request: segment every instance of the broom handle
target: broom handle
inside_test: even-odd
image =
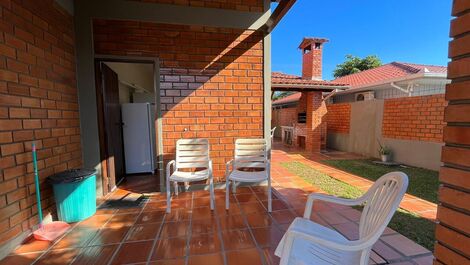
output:
[[[35,183],[36,195],[38,212],[40,227],[42,226],[43,217],[42,213],[41,200],[39,184],[39,179],[38,172],[37,161],[36,146],[34,142],[32,144],[32,149],[33,163],[34,171]]]

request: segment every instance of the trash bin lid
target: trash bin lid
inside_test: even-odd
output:
[[[48,180],[51,184],[55,184],[68,183],[81,181],[87,178],[96,174],[96,170],[88,169],[69,169],[56,174],[52,175],[47,178]]]

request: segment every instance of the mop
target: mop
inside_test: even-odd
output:
[[[47,224],[43,224],[43,216],[42,212],[41,201],[38,172],[37,161],[36,146],[34,142],[32,144],[32,150],[34,173],[37,204],[39,222],[39,229],[33,232],[33,235],[36,240],[48,241],[52,241],[67,231],[70,227],[70,225],[64,222],[60,221],[55,221]]]

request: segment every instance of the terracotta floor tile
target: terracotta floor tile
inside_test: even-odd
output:
[[[119,227],[130,226],[134,224],[138,216],[139,215],[131,213],[129,214],[123,214],[115,215],[106,223],[105,227],[112,227],[114,228]]]
[[[176,259],[169,259],[153,261],[148,264],[150,265],[185,265],[185,259],[183,258],[180,258]]]
[[[402,253],[408,256],[422,254],[426,253],[430,253],[430,251],[421,246],[407,238],[399,234],[395,235],[385,236],[380,237],[384,242],[392,246],[397,250]]]
[[[251,214],[247,214],[246,217],[248,221],[250,227],[266,227],[275,224],[273,219],[270,215],[266,213],[262,213],[256,214],[257,213],[253,213]]]
[[[245,186],[243,187],[237,187],[235,194],[240,194],[253,193],[253,192],[249,186]],[[232,192],[232,190],[230,187],[230,192]]]
[[[136,222],[136,224],[156,223],[158,223],[162,222],[165,216],[165,211],[150,211],[146,212],[143,212],[138,218]]]
[[[350,220],[355,222],[359,222],[361,216],[361,212],[355,209],[349,208],[351,209],[347,209],[337,212],[340,214]]]
[[[227,265],[259,265],[263,264],[262,261],[262,255],[257,249],[253,248],[250,249],[233,251],[226,252],[227,261]]]
[[[424,256],[419,258],[415,258],[413,261],[417,263],[419,265],[429,265],[433,264],[433,262],[434,256],[432,255],[427,255],[429,256]]]
[[[246,193],[244,194],[236,194],[235,197],[237,198],[238,202],[242,203],[253,202],[257,202],[259,201],[257,197],[254,193]]]
[[[153,245],[153,240],[148,240],[150,241],[124,243],[119,250],[112,262],[112,264],[120,264],[135,263],[148,261],[147,260]]]
[[[31,252],[44,251],[48,249],[52,244],[52,243],[48,241],[42,241],[33,239],[35,238],[30,238],[30,239],[21,244],[13,253],[14,254],[21,254]]]
[[[345,218],[338,213],[333,211],[326,211],[324,212],[320,212],[318,213],[322,218],[324,220],[328,223],[332,225],[337,224],[352,222],[350,220]]]
[[[167,205],[166,201],[151,201],[153,202],[148,202],[145,206],[143,210],[144,212],[151,211],[166,211]]]
[[[240,207],[242,211],[246,214],[254,213],[258,213],[267,212],[267,211],[264,207],[260,202],[249,202],[251,203],[246,203],[240,204]]]
[[[345,223],[333,225],[333,228],[343,235],[345,237],[350,240],[358,240],[359,238],[359,225],[353,222],[348,222],[346,223]]]
[[[402,255],[391,248],[380,240],[374,244],[372,249],[375,252],[383,258],[388,261],[397,259],[402,258]]]
[[[186,237],[178,237],[176,238],[165,238],[158,240],[152,256],[152,260],[165,259],[183,257],[186,253]]]
[[[237,215],[241,214],[241,210],[239,207],[236,203],[231,203],[229,208],[227,211],[225,207],[225,202],[224,204],[216,204],[216,215],[220,216],[229,215]]]
[[[78,255],[72,264],[73,265],[105,265],[111,260],[112,256],[118,245],[109,245],[105,246],[99,246],[83,248]]]
[[[74,248],[70,249],[65,249],[53,250],[48,252],[38,260],[35,264],[42,265],[59,265],[68,264],[77,256],[79,252],[79,248]]]
[[[99,229],[95,228],[81,227],[75,227],[74,229],[67,234],[59,241],[52,247],[55,249],[66,248],[79,247],[83,247],[87,246],[94,236],[98,233]]]
[[[40,252],[35,252],[37,253],[33,253],[18,255],[14,255],[8,256],[1,260],[0,261],[0,265],[28,265],[33,263],[42,253]]]
[[[193,208],[192,211],[191,216],[192,220],[199,219],[204,219],[211,218],[215,216],[215,210],[211,210],[209,206],[205,206],[207,207],[201,207]]]
[[[172,209],[170,213],[167,213],[165,217],[165,221],[176,222],[185,220],[189,220],[190,218],[191,209]]]
[[[210,205],[210,198],[208,197],[205,197],[201,198],[194,198],[193,201],[193,207],[209,207]]]
[[[219,219],[220,225],[222,230],[226,230],[241,229],[247,228],[243,215],[227,215],[229,216],[225,216],[219,217]]]
[[[114,214],[117,210],[118,209],[112,208],[98,208],[96,211],[95,215],[109,215]]]
[[[102,227],[106,222],[112,218],[112,215],[108,215],[110,214],[106,215],[94,215],[78,224],[79,227],[83,227],[98,228]]]
[[[132,226],[130,230],[128,234],[127,233],[126,241],[131,241],[148,240],[152,240],[156,238],[158,233],[160,229],[161,223],[155,223],[151,224],[139,225]]]
[[[220,240],[218,236],[218,234],[214,233],[212,234],[204,234],[196,235],[192,236],[190,240],[189,247],[190,255],[195,255],[213,253],[221,251],[221,245]]]
[[[224,265],[224,259],[223,254],[219,253],[214,253],[216,254],[212,254],[193,256],[189,256],[188,261],[188,265]]]
[[[256,247],[252,239],[251,235],[248,230],[229,230],[231,231],[226,231],[222,232],[222,236],[225,250],[233,250]]]
[[[267,264],[268,265],[279,265],[280,261],[280,258],[274,255],[274,253],[276,246],[272,247],[263,248],[262,251]]]
[[[124,227],[112,228],[102,228],[92,239],[88,245],[89,246],[103,245],[110,244],[118,243],[124,240],[124,238],[130,228],[131,227],[125,226]]]
[[[131,207],[129,208],[123,208],[117,209],[116,213],[114,214],[137,214],[141,212],[142,211],[142,207]]]
[[[175,195],[173,194],[172,198],[179,199],[189,199],[193,198],[194,192],[181,192],[181,191],[177,194],[179,195]],[[166,196],[165,195],[163,199],[166,200]]]
[[[273,200],[272,203],[272,210],[275,211],[288,209],[288,207],[283,201],[279,200]],[[268,207],[268,202],[267,200],[263,200],[262,203],[267,210]]]
[[[278,228],[274,226],[269,227],[259,228],[252,229],[252,232],[258,245],[262,247],[272,246],[276,247],[281,239],[284,233]]]
[[[186,236],[189,231],[189,221],[181,221],[179,222],[165,222],[162,227],[161,230],[160,237],[177,237]]]
[[[271,214],[275,221],[281,224],[291,223],[291,222],[297,217],[288,210],[279,210],[281,211],[276,211],[271,213]]]
[[[193,205],[192,199],[190,198],[173,198],[171,202],[171,205],[172,209],[191,209],[191,208]]]
[[[216,218],[205,218],[207,219],[202,219],[192,220],[191,225],[191,230],[193,235],[201,234],[206,233],[212,233],[217,232],[218,228],[217,226],[217,222]]]

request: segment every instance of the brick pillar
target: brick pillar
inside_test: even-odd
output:
[[[446,88],[446,99],[449,103],[445,110],[444,121],[448,123],[444,130],[444,138],[445,145],[442,150],[442,158],[443,165],[441,169],[439,178],[441,185],[439,189],[439,203],[437,215],[438,223],[436,227],[436,242],[434,252],[436,259],[435,264],[469,264],[470,256],[470,203],[470,105],[470,48],[470,41],[468,37],[470,33],[470,0],[454,0],[452,14],[456,18],[451,21],[450,35],[453,39],[449,44],[449,56],[451,60],[448,66],[448,78],[453,81]]]
[[[326,105],[322,98],[321,92],[307,92],[307,112],[306,110],[307,117],[306,128],[307,126],[306,139],[306,152],[317,152],[321,151],[322,133],[324,125],[323,121],[326,114]]]

